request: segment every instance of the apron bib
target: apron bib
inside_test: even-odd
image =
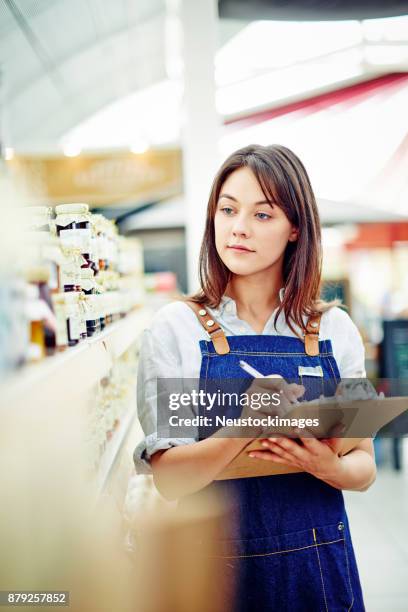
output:
[[[231,509],[231,519],[225,526],[225,537],[216,545],[225,574],[230,575],[236,586],[233,612],[315,612],[364,611],[363,597],[342,492],[307,473],[277,475],[216,481],[207,486],[226,498]],[[201,340],[200,388],[209,390],[215,381],[248,378],[248,388],[252,379],[238,364],[242,359],[262,374],[279,374],[289,382],[302,383],[306,389],[303,399],[314,399],[323,394],[332,395],[341,379],[330,340],[319,341],[320,315],[313,315],[308,319],[304,342],[296,337],[266,335],[226,336],[219,325],[200,304],[189,303],[202,325],[210,335],[211,341]]]
[[[290,474],[216,481],[209,485],[231,501],[234,514],[225,537],[226,551],[233,540],[234,554],[225,554],[225,571],[236,575],[237,595],[235,610],[240,612],[273,611],[303,612],[365,610],[342,492],[307,473]],[[213,380],[248,377],[248,387],[252,378],[238,365],[241,358],[263,374],[279,374],[287,380],[300,382],[307,388],[304,397],[309,400],[334,391],[341,378],[333,353],[330,340],[319,341],[319,355],[311,357],[305,353],[304,343],[298,338],[281,336],[252,335],[248,336],[228,336],[229,353],[221,355],[217,353],[212,341],[199,341],[202,358],[199,387],[204,388]]]

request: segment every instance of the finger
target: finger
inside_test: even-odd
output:
[[[292,397],[296,399],[304,395],[306,388],[302,385],[300,385],[295,383],[291,383],[286,386],[288,392]]]
[[[287,461],[284,460],[279,456],[269,451],[251,451],[248,456],[251,458],[256,458],[261,459],[266,461],[270,461],[276,463],[287,464]]]
[[[306,389],[302,385],[298,385],[294,383],[288,384],[283,384],[280,393],[286,398],[288,402],[292,403],[296,403],[299,397],[303,395]]]
[[[263,447],[264,446],[274,453],[286,460],[292,463],[297,462],[302,460],[302,456],[300,454],[296,454],[292,452],[290,447],[288,448],[272,441],[269,440],[262,443]]]
[[[295,432],[300,436],[300,440],[305,447],[309,448],[310,452],[315,455],[319,454],[321,451],[321,444],[323,444],[327,447],[328,446],[333,452],[338,453],[342,444],[342,438],[326,438],[320,439],[316,438],[315,434],[309,429],[305,428],[302,430],[304,435],[305,431],[308,435],[309,433],[308,437],[302,437],[301,431],[297,428],[295,428]]]
[[[282,391],[285,395],[287,391],[289,395],[299,397],[304,394],[305,390],[305,386],[294,383],[289,384],[281,377],[276,378],[272,374],[271,376],[262,378],[257,378],[255,384],[260,387],[264,389],[272,389]]]
[[[295,431],[299,437],[301,442],[305,449],[307,449],[310,453],[314,455],[318,455],[321,450],[321,442],[315,437],[313,433],[308,430],[305,431],[310,434],[308,437],[304,437],[305,430],[303,430],[303,436],[299,429],[295,429]]]
[[[298,458],[303,458],[304,454],[304,450],[298,443],[291,439],[285,436],[279,437],[269,437],[264,441],[268,444],[275,444]]]

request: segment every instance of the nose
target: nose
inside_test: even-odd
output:
[[[239,214],[235,217],[232,229],[232,231],[233,235],[237,237],[239,236],[248,237],[250,232],[249,233],[249,229],[247,221],[244,215],[239,215]]]

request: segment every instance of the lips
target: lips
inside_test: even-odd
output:
[[[229,245],[228,248],[240,251],[251,252],[255,252],[250,249],[242,245]]]

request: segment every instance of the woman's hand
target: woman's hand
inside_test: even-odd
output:
[[[338,451],[342,440],[337,438],[332,438],[323,440],[319,440],[313,437],[306,437],[300,438],[301,444],[287,437],[273,437],[260,440],[265,450],[253,451],[249,451],[249,456],[276,463],[288,465],[309,473],[322,480],[337,480],[342,468]]]
[[[258,409],[251,408],[251,405],[244,407],[241,417],[246,417],[250,416],[255,417],[260,416],[260,413],[267,415],[278,416],[283,417],[293,406],[297,401],[305,392],[305,386],[292,383],[287,383],[283,378],[267,377],[261,378],[255,378],[246,392],[249,396],[255,396],[279,394],[279,404],[272,403],[268,406],[264,405]]]

